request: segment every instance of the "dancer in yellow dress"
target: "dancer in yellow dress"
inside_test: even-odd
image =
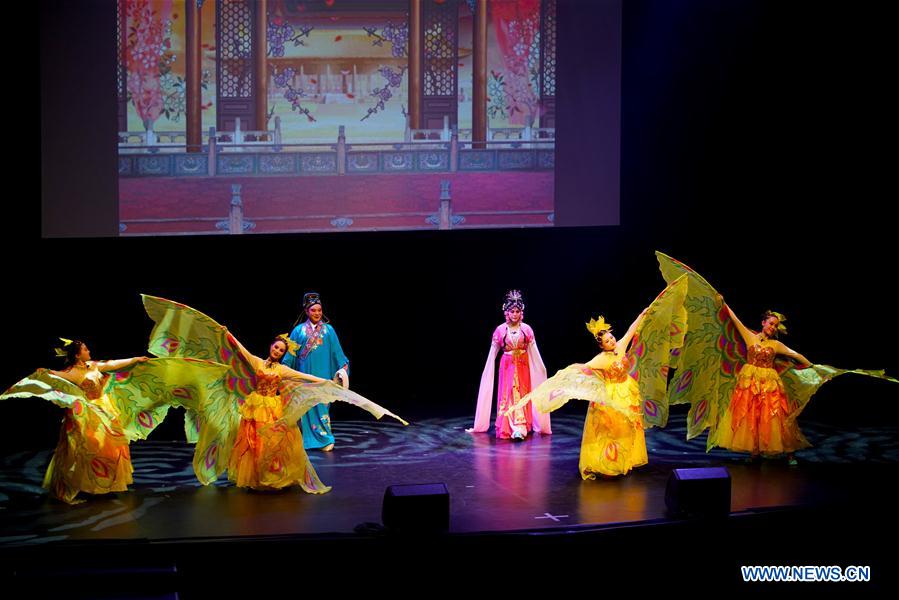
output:
[[[631,362],[625,352],[645,315],[645,310],[632,324],[620,341],[612,333],[612,327],[601,317],[588,323],[587,327],[599,344],[602,351],[585,365],[600,379],[605,389],[597,401],[590,402],[585,422],[579,462],[579,469],[583,479],[594,479],[596,474],[612,476],[625,474],[631,469],[648,463],[643,425],[642,404],[638,383],[630,373]]]
[[[323,379],[295,371],[281,364],[281,360],[288,350],[288,342],[286,336],[276,338],[270,345],[268,357],[264,360],[251,354],[237,342],[237,346],[256,372],[256,387],[239,406],[240,421],[228,465],[228,478],[238,486],[259,489],[277,489],[297,484],[305,491],[311,493],[322,493],[331,489],[321,483],[305,452],[301,432],[297,426],[279,428],[268,436],[263,435],[264,427],[283,417],[283,398],[279,393],[283,380],[294,380],[300,382],[323,382]]]
[[[811,445],[801,432],[795,419],[788,418],[794,408],[787,394],[783,383],[775,367],[775,357],[785,355],[805,369],[813,364],[805,357],[789,348],[777,339],[778,335],[786,333],[785,318],[780,312],[768,311],[763,316],[761,332],[757,333],[747,329],[720,297],[718,299],[734,323],[747,348],[746,362],[738,372],[735,386],[722,419],[725,426],[716,428],[715,439],[709,440],[711,444],[732,450],[749,453],[754,457],[761,454],[767,456],[786,454],[789,464],[795,464],[794,452]]]
[[[150,337],[150,352],[159,356],[185,356],[197,358],[216,358],[229,367],[223,378],[206,384],[207,395],[196,411],[200,426],[193,464],[198,478],[202,484],[212,484],[226,469],[229,477],[237,486],[263,490],[280,489],[297,484],[308,493],[321,494],[331,490],[318,477],[304,449],[302,435],[296,422],[313,406],[338,400],[354,404],[378,418],[387,414],[407,426],[407,422],[356,393],[331,381],[290,369],[279,362],[288,351],[295,352],[296,347],[286,334],[279,335],[270,345],[266,359],[251,354],[225,327],[197,310],[169,300],[145,295],[143,301],[148,314],[156,323]]]
[[[590,401],[584,427],[579,464],[579,471],[583,479],[595,479],[597,475],[612,477],[625,474],[648,461],[644,430],[645,426],[666,425],[668,414],[665,391],[671,350],[683,343],[682,329],[671,325],[684,322],[685,316],[683,305],[687,281],[682,279],[671,284],[640,314],[620,340],[616,340],[611,327],[602,316],[587,323],[587,328],[599,344],[602,351],[586,364],[573,364],[559,371],[521,400],[519,406],[531,401],[541,413],[556,410],[573,398]]]
[[[79,493],[98,494],[125,491],[133,481],[129,442],[145,438],[164,418],[169,407],[198,398],[203,392],[194,384],[198,380],[221,377],[225,370],[224,365],[199,360],[134,358],[105,361],[93,361],[88,347],[83,341],[63,339],[64,344],[56,353],[66,359],[62,370],[39,369],[0,394],[0,399],[31,397],[43,398],[66,409],[57,446],[43,481],[51,496],[70,504],[80,503]]]
[[[664,254],[656,252],[662,274],[666,281],[688,278],[686,330],[685,340],[674,365],[677,370],[668,389],[669,404],[690,403],[687,421],[687,439],[693,439],[708,427],[707,451],[718,446],[756,456],[786,456],[789,464],[795,464],[794,452],[810,445],[798,426],[797,419],[816,391],[826,382],[844,373],[855,373],[899,383],[882,370],[842,369],[811,362],[779,341],[777,337],[786,333],[785,316],[770,310],[763,315],[760,332],[751,331],[736,316],[711,284],[687,265]]]

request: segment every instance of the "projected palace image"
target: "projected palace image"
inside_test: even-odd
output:
[[[120,235],[435,229],[554,226],[556,0],[480,3],[470,0],[448,0],[411,3],[406,0],[216,0],[187,8],[183,0],[119,0],[118,5],[118,151]]]

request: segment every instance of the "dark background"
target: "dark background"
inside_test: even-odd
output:
[[[603,124],[591,118],[596,36],[608,11],[621,9],[621,226],[562,229],[199,237],[43,239],[34,190],[7,199],[33,208],[19,220],[6,220],[2,294],[6,328],[0,386],[10,385],[39,366],[56,366],[51,351],[57,336],[85,338],[97,359],[142,355],[151,324],[140,305],[139,292],[164,296],[193,306],[228,326],[251,350],[264,355],[270,335],[290,329],[304,291],[317,290],[350,358],[353,389],[411,420],[440,415],[473,415],[478,382],[506,289],[520,288],[548,371],[591,358],[596,348],[582,323],[601,312],[621,333],[664,286],[652,252],[658,248],[694,267],[718,288],[745,323],[755,325],[766,308],[786,313],[791,334],[783,341],[815,362],[850,368],[884,368],[897,375],[893,222],[887,215],[895,195],[885,143],[894,137],[896,98],[888,93],[891,18],[884,6],[872,3],[629,0],[623,3],[559,1],[557,195],[596,202],[596,140],[604,136]],[[41,2],[41,186],[43,222],[62,219],[85,232],[116,224],[114,43],[107,2]],[[849,428],[897,422],[897,385],[849,375],[823,386],[803,417]],[[59,409],[34,398],[4,401],[0,429],[2,450],[53,447],[58,431]],[[162,439],[181,436],[179,419],[169,419],[153,436]],[[343,406],[334,409],[335,420],[365,418],[359,411]],[[583,411],[573,403],[562,410]]]

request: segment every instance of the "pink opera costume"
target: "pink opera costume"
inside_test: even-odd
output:
[[[531,430],[537,433],[552,434],[549,414],[539,412],[531,403],[524,404],[509,412],[510,408],[514,406],[535,387],[546,380],[546,370],[538,349],[533,329],[522,320],[525,306],[519,290],[512,290],[507,293],[502,309],[507,320],[495,329],[491,341],[490,351],[481,377],[474,425],[467,432],[486,432],[489,428],[494,382],[495,357],[501,352],[497,390],[497,415],[495,423],[495,438],[523,440]]]
[[[216,357],[229,368],[223,377],[208,384],[206,400],[196,411],[200,425],[193,463],[195,474],[203,485],[212,484],[225,470],[237,486],[263,490],[279,489],[298,484],[307,493],[322,494],[331,490],[318,477],[304,449],[302,435],[297,422],[310,408],[318,404],[342,401],[356,405],[379,419],[386,414],[406,425],[406,421],[356,393],[333,382],[293,370],[279,363],[284,354],[296,350],[285,333],[271,343],[268,357],[263,359],[248,352],[226,328],[193,308],[161,298],[143,295],[143,302],[148,314],[156,323],[150,337],[149,352],[161,356],[179,355],[199,358]]]
[[[57,355],[68,359],[63,371],[39,369],[0,394],[0,400],[25,397],[42,398],[66,409],[58,443],[43,481],[51,496],[69,504],[77,504],[85,501],[77,497],[79,493],[98,494],[125,491],[132,482],[132,468],[129,441],[145,439],[164,419],[170,405],[191,406],[203,396],[203,390],[197,382],[221,377],[227,368],[223,365],[203,360],[174,358],[154,359],[143,357],[106,361],[93,361],[87,346],[82,341],[62,339],[64,346],[57,349]]]

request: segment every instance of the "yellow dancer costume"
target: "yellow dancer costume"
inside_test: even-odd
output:
[[[596,473],[607,475],[624,475],[632,468],[648,463],[643,423],[641,396],[637,382],[629,373],[629,362],[626,355],[614,359],[607,369],[594,369],[595,374],[605,388],[605,398],[597,402],[591,402],[587,412],[583,433],[579,463],[579,469],[583,479],[593,479]]]
[[[668,412],[666,389],[669,357],[683,342],[683,326],[686,316],[683,306],[687,283],[685,278],[670,284],[638,318],[620,340],[612,340],[613,349],[605,350],[588,363],[571,365],[559,371],[521,400],[519,406],[531,400],[540,412],[552,412],[573,399],[590,401],[584,427],[579,464],[582,479],[594,479],[597,474],[608,476],[624,475],[633,468],[648,463],[644,428],[667,424]],[[587,329],[602,343],[612,329],[602,318],[587,323]]]
[[[808,361],[772,337],[778,331],[785,333],[784,316],[770,311],[765,317],[775,317],[771,336],[749,330],[732,313],[716,290],[700,275],[684,264],[660,252],[656,252],[662,274],[667,282],[688,277],[686,338],[671,366],[677,370],[668,389],[669,404],[689,403],[687,439],[692,439],[708,428],[707,451],[716,446],[736,451],[772,456],[797,450],[809,446],[796,420],[820,385],[844,373],[856,373],[895,382],[899,380],[886,376],[883,370],[849,370],[814,364],[803,365]]]
[[[53,496],[71,505],[84,501],[76,498],[79,492],[94,494],[125,491],[132,480],[133,470],[130,457],[129,442],[147,437],[164,418],[170,406],[189,403],[203,394],[196,382],[221,377],[226,370],[226,366],[206,361],[170,358],[166,359],[128,359],[109,361],[88,361],[84,366],[67,370],[57,375],[47,369],[40,369],[17,383],[0,395],[0,400],[21,397],[40,397],[66,409],[57,446],[42,484]]]
[[[161,298],[143,295],[143,300],[147,313],[156,323],[150,337],[149,351],[158,356],[179,356],[218,360],[229,367],[224,376],[207,384],[203,401],[193,407],[199,428],[193,464],[196,475],[203,484],[213,483],[226,469],[230,479],[239,486],[257,489],[277,489],[297,484],[306,492],[320,494],[331,490],[318,477],[303,447],[302,434],[296,423],[313,405],[340,400],[356,405],[379,419],[386,414],[407,425],[406,421],[363,397],[332,382],[298,372],[268,358],[264,360],[248,352],[226,328],[193,308]],[[286,349],[293,351],[289,339],[282,335],[273,345],[281,341]]]
[[[305,491],[311,493],[324,493],[331,489],[320,481],[305,452],[301,432],[297,426],[281,426],[265,434],[265,427],[281,419],[284,413],[283,397],[279,393],[283,379],[289,379],[294,371],[278,363],[270,363],[247,353],[246,358],[255,372],[256,389],[245,398],[242,404],[238,404],[239,424],[228,464],[228,476],[237,486],[258,489],[270,488],[277,489],[297,484]]]

